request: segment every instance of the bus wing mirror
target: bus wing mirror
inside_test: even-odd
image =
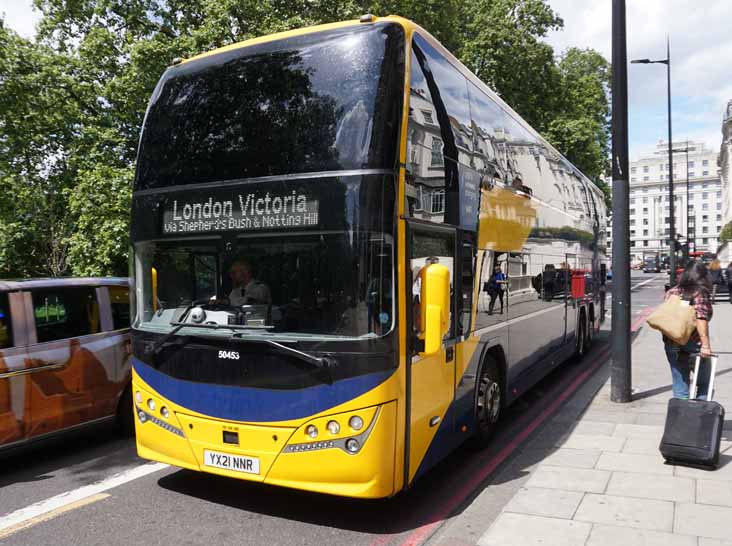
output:
[[[431,264],[423,269],[420,273],[421,277],[421,290],[420,297],[422,304],[420,337],[424,342],[424,347],[420,355],[425,356],[433,355],[439,351],[449,327],[450,281],[450,272],[446,266],[439,264]]]

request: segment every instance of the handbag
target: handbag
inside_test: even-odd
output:
[[[646,321],[649,326],[661,332],[664,336],[668,338],[678,345],[686,345],[696,329],[696,319],[694,307],[688,302],[676,295],[672,295],[649,316]]]

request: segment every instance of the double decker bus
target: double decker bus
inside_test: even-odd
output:
[[[605,255],[605,211],[601,192],[425,30],[402,18],[365,16],[360,20],[307,28],[238,43],[174,64],[165,71],[151,98],[141,134],[132,209],[136,311],[133,326],[133,389],[137,449],[140,457],[217,475],[343,496],[377,498],[398,493],[464,441],[488,444],[503,410],[562,361],[587,350],[603,319]]]

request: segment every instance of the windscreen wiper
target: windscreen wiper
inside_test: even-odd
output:
[[[337,367],[337,362],[333,359],[329,357],[318,357],[303,351],[298,350],[270,339],[255,338],[249,339],[238,334],[232,334],[231,339],[238,342],[242,341],[244,342],[264,344],[271,347],[280,352],[293,356],[299,361],[307,364],[314,369],[319,378],[329,385],[333,385],[333,378],[331,372],[333,368]]]
[[[337,363],[332,359],[328,357],[319,357],[293,348],[273,340],[264,338],[257,338],[249,339],[237,334],[232,334],[231,340],[265,344],[279,351],[293,356],[304,362],[308,363],[317,368],[332,368],[337,367]]]

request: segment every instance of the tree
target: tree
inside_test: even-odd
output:
[[[37,42],[25,40],[5,29],[0,29],[0,275],[125,274],[128,245],[128,212],[137,146],[147,103],[159,78],[175,57],[185,57],[264,34],[356,17],[364,13],[404,15],[426,28],[562,152],[598,183],[607,150],[607,63],[594,51],[570,50],[557,62],[551,47],[540,40],[551,30],[562,27],[562,19],[542,0],[78,0],[33,0],[42,14]]]

